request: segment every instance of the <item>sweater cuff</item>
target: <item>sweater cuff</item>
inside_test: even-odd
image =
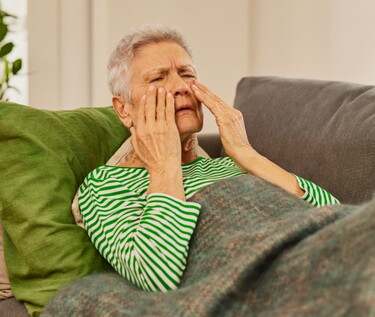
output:
[[[308,190],[309,190],[301,180],[302,179],[298,176],[292,173],[291,173],[296,179],[301,190],[302,189],[304,192],[305,193],[301,196],[298,197],[301,199],[306,200],[308,195]]]

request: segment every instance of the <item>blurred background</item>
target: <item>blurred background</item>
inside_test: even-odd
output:
[[[12,79],[12,84],[22,92],[9,91],[8,100],[44,109],[58,110],[111,105],[111,98],[106,83],[106,65],[109,55],[122,36],[134,27],[151,23],[159,23],[177,26],[187,38],[193,49],[195,61],[202,81],[229,104],[233,103],[236,85],[241,77],[265,75],[347,81],[375,85],[375,0],[173,0],[0,0],[2,9],[18,17],[17,21],[11,25],[12,31],[6,36],[16,45],[8,58],[22,58],[23,66],[19,74]],[[203,132],[216,132],[214,118],[206,112],[206,122]]]

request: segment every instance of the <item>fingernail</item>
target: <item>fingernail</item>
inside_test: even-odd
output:
[[[198,87],[196,85],[192,84],[192,88],[194,89],[198,89]]]
[[[172,97],[172,93],[170,92],[168,92],[167,95],[167,97]]]
[[[165,90],[161,87],[159,87],[158,90],[159,93],[161,93]]]
[[[152,91],[156,88],[154,86],[150,86],[149,89],[149,91]]]

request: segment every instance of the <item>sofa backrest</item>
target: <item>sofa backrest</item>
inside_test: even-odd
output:
[[[344,203],[359,203],[370,199],[375,191],[375,87],[358,84],[339,82],[269,77],[245,77],[238,83],[234,107],[240,110],[243,114],[249,140],[253,147],[259,152],[287,170],[312,181],[329,191]]]

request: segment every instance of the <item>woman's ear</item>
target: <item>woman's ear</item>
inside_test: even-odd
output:
[[[132,120],[128,111],[129,104],[127,102],[124,97],[118,96],[114,96],[112,99],[112,103],[113,107],[122,123],[128,128],[129,128],[133,125]]]

